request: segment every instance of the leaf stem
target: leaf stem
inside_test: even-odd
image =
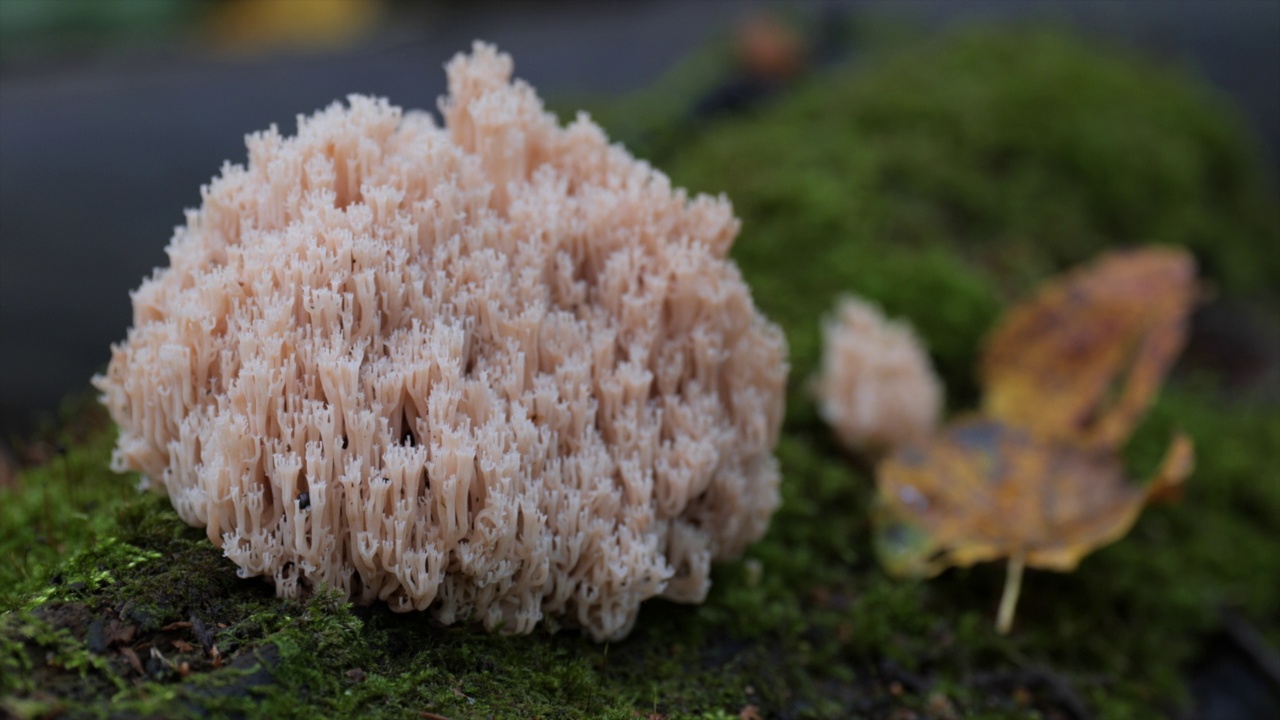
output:
[[[1010,556],[1008,562],[1006,580],[998,611],[996,628],[999,634],[1007,635],[1011,628],[1020,592],[1025,561],[1025,555],[1022,551]]]

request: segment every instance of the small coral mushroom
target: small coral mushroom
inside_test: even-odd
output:
[[[926,352],[909,325],[887,320],[877,308],[859,299],[847,296],[839,300],[836,316],[823,322],[824,346],[821,371],[813,386],[820,415],[834,430],[840,443],[854,451],[875,455],[907,443],[926,440],[937,425],[943,398],[942,384],[934,373]]]
[[[524,633],[552,615],[601,639],[625,636],[647,597],[696,603],[706,596],[710,561],[734,555],[762,534],[778,501],[775,446],[784,402],[786,344],[779,330],[759,314],[736,267],[725,258],[739,226],[727,201],[673,190],[666,177],[628,155],[584,116],[562,129],[527,85],[510,81],[512,60],[488,45],[450,62],[443,129],[429,116],[359,96],[299,121],[296,138],[274,130],[248,136],[248,167],[226,166],[168,248],[171,263],[133,293],[134,325],[97,385],[121,430],[114,466],[141,471],[248,576],[266,576],[287,597],[324,584],[366,604],[381,599],[397,610],[429,609],[446,624],[474,617],[490,629]]]

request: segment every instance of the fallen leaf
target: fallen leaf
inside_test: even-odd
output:
[[[1038,437],[1078,442],[1091,448],[1121,448],[1148,407],[1185,342],[1187,317],[1198,295],[1193,257],[1184,250],[1164,246],[1112,253],[1044,284],[1034,297],[1009,311],[986,341],[979,372],[984,389],[984,414],[1011,425],[1026,428]]]
[[[1185,342],[1187,318],[1198,293],[1193,260],[1188,252],[1171,247],[1115,252],[1046,283],[1033,298],[1008,312],[985,343],[979,374],[984,388],[983,413],[955,421],[927,442],[901,447],[877,467],[876,549],[883,565],[892,575],[929,577],[951,567],[1007,558],[1008,572],[996,624],[1002,634],[1010,628],[1025,566],[1069,573],[1088,553],[1127,534],[1146,503],[1175,497],[1195,460],[1190,439],[1176,435],[1154,479],[1142,486],[1127,482],[1119,452],[1145,412]]]
[[[107,625],[106,633],[109,643],[113,645],[125,645],[131,643],[136,635],[137,627],[133,625],[122,623],[118,620],[113,619]]]
[[[135,651],[131,648],[127,647],[120,648],[120,653],[134,670],[140,675],[145,674],[142,664]]]
[[[1126,534],[1149,499],[1179,485],[1190,472],[1194,454],[1188,437],[1176,436],[1155,478],[1144,487],[1126,481],[1120,459],[1113,454],[1038,439],[1028,432],[979,415],[951,424],[926,446],[907,447],[890,456],[878,469],[879,511],[877,540],[882,561],[892,574],[904,576],[932,576],[951,566],[965,566],[1021,554],[1028,566],[1065,572],[1073,570],[1085,554]]]
[[[1194,460],[1191,441],[1181,434],[1174,439],[1155,477],[1143,487],[1127,481],[1117,454],[1038,438],[1026,430],[978,415],[953,423],[926,445],[901,449],[879,465],[876,549],[882,564],[893,575],[929,577],[949,567],[1008,558],[1010,571],[998,619],[998,628],[1005,633],[1011,624],[1024,566],[1067,572],[1073,570],[1086,554],[1125,535],[1146,503],[1178,486],[1190,473]]]

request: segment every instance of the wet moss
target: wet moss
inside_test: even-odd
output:
[[[1204,388],[1180,388],[1167,392],[1139,433],[1129,453],[1135,476],[1149,472],[1175,426],[1196,437],[1202,460],[1184,503],[1150,509],[1128,539],[1091,556],[1075,574],[1030,573],[1016,633],[1007,639],[995,635],[990,623],[1002,577],[997,566],[951,572],[929,583],[899,583],[884,577],[872,561],[867,517],[871,480],[839,456],[817,427],[791,426],[778,449],[786,475],[784,503],[768,536],[744,560],[717,568],[712,596],[699,608],[656,602],[645,607],[635,633],[621,644],[597,645],[569,633],[506,638],[375,608],[352,608],[322,594],[305,603],[277,600],[262,581],[241,579],[198,530],[183,526],[161,498],[143,495],[120,501],[100,527],[101,537],[49,566],[53,574],[25,586],[21,601],[7,603],[0,625],[0,689],[7,711],[20,717],[107,715],[144,717],[215,716],[273,717],[360,712],[372,717],[401,717],[427,711],[448,717],[631,717],[633,712],[689,717],[754,707],[788,717],[836,717],[852,710],[874,716],[940,702],[1005,718],[1066,704],[1034,671],[1073,688],[1082,700],[1111,714],[1183,701],[1181,673],[1222,606],[1235,607],[1276,638],[1280,623],[1280,560],[1268,549],[1280,520],[1280,489],[1257,479],[1280,476],[1271,448],[1280,444],[1280,418],[1273,410],[1226,403]],[[32,476],[57,484],[59,475],[45,471]],[[89,482],[121,483],[103,472]]]

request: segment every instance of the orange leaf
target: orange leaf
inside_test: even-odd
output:
[[[1031,432],[976,415],[953,424],[926,445],[902,448],[878,467],[877,549],[888,572],[898,575],[931,576],[946,568],[1016,556],[1029,566],[1066,572],[1073,570],[1084,555],[1126,534],[1149,499],[1179,485],[1192,470],[1192,445],[1184,435],[1175,438],[1155,479],[1144,488],[1126,481],[1120,461],[1115,453],[1037,438]]]
[[[1122,447],[1158,391],[1162,381],[1184,344],[1187,317],[1197,295],[1194,260],[1184,249],[1155,247],[1107,254],[1099,260],[1045,284],[1033,298],[1009,311],[987,340],[980,368],[986,414],[1007,424],[1026,428],[1039,438],[1074,441],[1090,447],[1116,449]]]

